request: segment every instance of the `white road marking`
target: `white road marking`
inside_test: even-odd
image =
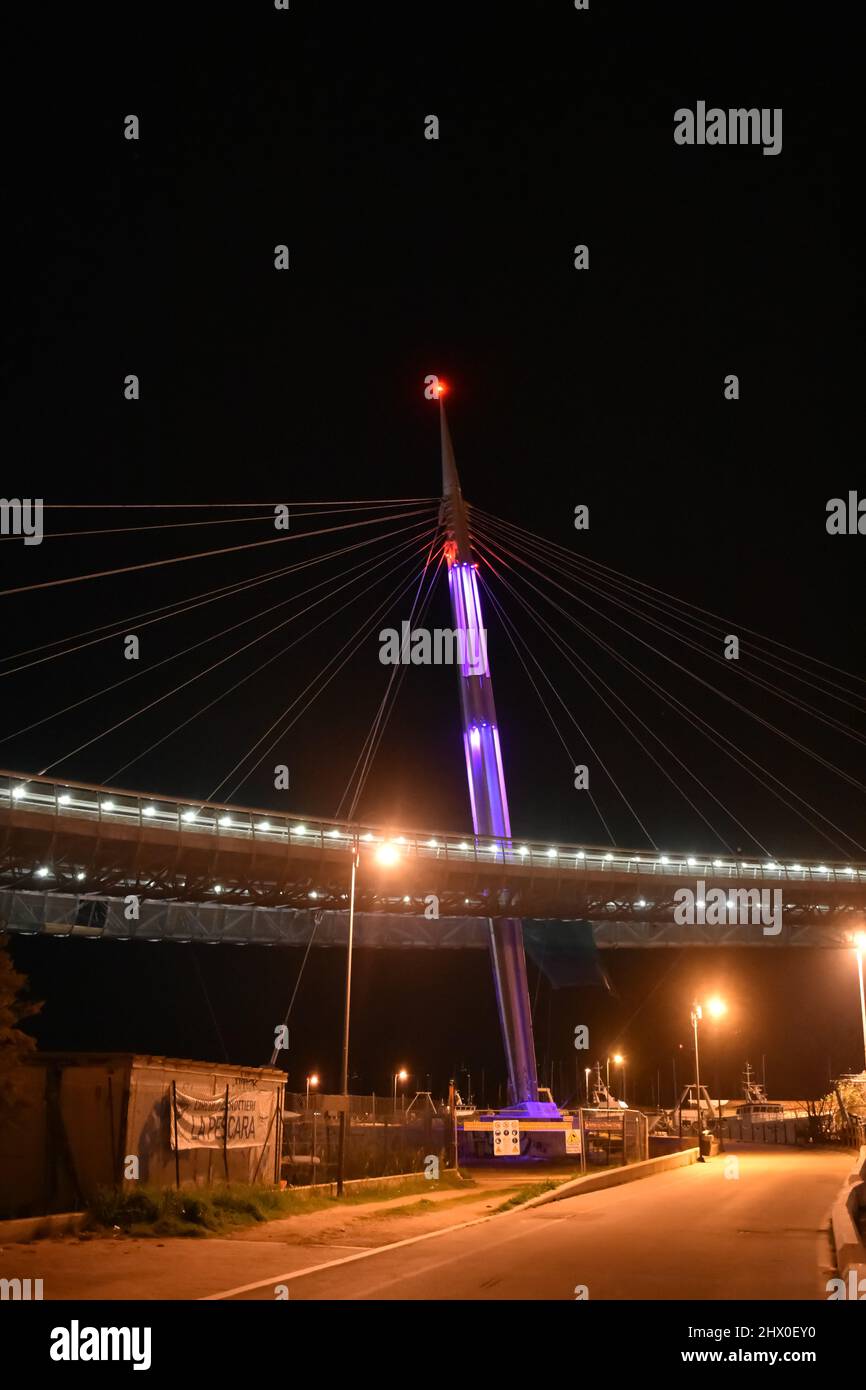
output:
[[[277,1275],[203,1297],[199,1301],[212,1301],[228,1299],[248,1292],[305,1277],[318,1272],[388,1252],[501,1218],[519,1214],[524,1208],[518,1207],[504,1212],[498,1212],[464,1222],[439,1230],[407,1238],[387,1245],[364,1250],[358,1253],[294,1271]]]
[[[365,1299],[372,1298],[383,1289],[398,1284],[403,1284],[410,1280],[419,1278],[465,1257],[461,1252],[430,1265],[426,1265],[421,1269],[406,1273],[384,1281],[367,1290],[359,1297]],[[532,1227],[512,1233],[496,1243],[500,1245],[535,1233]],[[573,1219],[573,1214],[549,1219],[549,1224],[554,1224]],[[349,1299],[345,1301],[360,1301],[356,1299]],[[493,1282],[501,1282],[500,1278]],[[569,1289],[569,1297],[573,1296]]]

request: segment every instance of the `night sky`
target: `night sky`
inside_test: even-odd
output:
[[[7,90],[7,206],[22,313],[7,320],[3,492],[86,509],[46,511],[47,531],[227,519],[244,511],[92,511],[93,504],[290,502],[296,530],[332,524],[326,515],[302,520],[303,502],[436,497],[440,489],[437,409],[422,397],[425,374],[442,376],[465,497],[478,507],[720,616],[716,634],[758,632],[835,668],[851,704],[796,686],[796,694],[863,734],[862,537],[827,535],[826,502],[861,484],[862,238],[853,210],[862,176],[859,45],[814,5],[696,7],[542,4],[337,5],[293,0],[288,14],[260,3],[193,10],[186,23],[168,9],[118,10],[110,26],[82,14],[17,36]],[[128,688],[104,690],[130,673],[118,638],[2,678],[3,766],[159,792],[204,799],[356,628],[363,600],[279,657],[286,638],[261,611],[346,568],[341,560],[143,629],[141,673]],[[691,729],[589,638],[558,628],[723,804],[687,785],[716,836],[494,580],[496,593],[661,849],[865,859],[864,793],[724,702],[724,692],[862,781],[863,746],[605,604],[587,624],[835,823],[844,836],[837,849]],[[593,1059],[617,1045],[631,1058],[646,1102],[658,1068],[669,1101],[672,1057],[687,1040],[691,994],[717,988],[732,1004],[713,1059],[723,1094],[734,1093],[743,1061],[765,1058],[771,1095],[818,1094],[829,1075],[859,1063],[856,976],[850,954],[770,951],[605,953],[614,992],[554,990],[530,968],[540,1069],[562,1064],[564,1100],[575,1068],[574,1025],[590,1024]],[[301,961],[293,950],[30,940],[12,946],[45,1010],[33,1026],[42,1047],[147,1051],[216,1060],[266,1062]],[[358,953],[352,1087],[384,1091],[399,1064],[437,1091],[462,1067],[493,1102],[503,1069],[488,963],[482,953]],[[355,531],[1,598],[5,673],[19,652],[360,540]],[[360,806],[370,821],[463,831],[469,820],[453,671],[410,668]],[[235,794],[237,802],[314,816],[334,815],[388,676],[372,638]],[[515,832],[553,842],[609,842],[489,604],[491,656]],[[274,536],[266,520],[1,545],[4,589]],[[291,1022],[290,1076],[297,1085],[312,1065],[336,1085],[343,955],[313,950]],[[783,151],[675,146],[672,113],[696,104],[783,108]],[[617,844],[641,849],[648,839],[588,752],[594,793]],[[255,635],[250,651],[74,755],[75,748]],[[268,668],[141,758],[139,753],[269,655]],[[703,675],[708,690],[609,623],[612,618]],[[24,734],[16,730],[98,690],[97,698]],[[258,613],[258,620],[194,653],[191,644]],[[290,765],[291,791],[273,791],[273,762]],[[428,621],[450,626],[441,582]],[[141,400],[123,400],[126,374],[140,375]],[[141,139],[122,138],[127,113],[140,115]],[[290,270],[274,270],[274,245],[290,246]],[[725,374],[739,375],[740,400],[723,399]],[[743,638],[741,667],[769,649]],[[589,531],[574,531],[575,505],[590,507]],[[574,245],[589,246],[590,269],[574,270]],[[439,140],[423,138],[429,113],[440,118]],[[379,599],[399,577],[384,566]],[[790,690],[785,669],[760,672]]]

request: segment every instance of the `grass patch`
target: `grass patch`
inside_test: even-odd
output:
[[[279,1213],[276,1200],[281,1194],[273,1190],[242,1185],[177,1190],[142,1186],[134,1189],[102,1189],[90,1207],[93,1227],[119,1229],[135,1235],[200,1236],[268,1220]]]
[[[529,1183],[520,1187],[505,1201],[496,1208],[496,1212],[502,1212],[523,1204],[531,1198],[555,1189],[569,1179],[560,1179]]]
[[[425,1179],[423,1174],[407,1178],[399,1183],[369,1182],[363,1188],[348,1191],[342,1199],[333,1198],[327,1189],[302,1188],[285,1190],[249,1184],[223,1184],[179,1189],[142,1186],[126,1189],[101,1189],[90,1206],[91,1225],[97,1230],[120,1230],[134,1236],[178,1236],[199,1237],[230,1232],[261,1222],[325,1210],[339,1210],[371,1202],[424,1193],[426,1197],[411,1207],[425,1209],[431,1206],[426,1194],[442,1189],[475,1186],[474,1180],[462,1178],[459,1173],[447,1171],[435,1183]]]
[[[406,1203],[398,1207],[384,1211],[370,1214],[366,1219],[375,1220],[382,1218],[394,1219],[400,1217],[418,1215],[434,1210],[445,1210],[460,1206],[467,1203],[476,1203],[487,1195],[480,1191],[472,1191],[434,1202],[427,1197],[422,1198],[415,1202]]]

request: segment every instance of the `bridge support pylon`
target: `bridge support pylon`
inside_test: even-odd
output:
[[[477,565],[472,552],[468,519],[460,487],[441,389],[439,397],[442,471],[442,518],[446,531],[445,550],[453,625],[463,635],[458,667],[465,759],[475,836],[491,836],[508,843],[511,833],[500,741],[478,584]],[[489,920],[491,963],[509,1079],[509,1106],[504,1115],[531,1118],[558,1118],[558,1108],[549,1101],[539,1101],[535,1052],[521,919],[497,917]]]

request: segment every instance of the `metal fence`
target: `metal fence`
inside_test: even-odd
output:
[[[349,1096],[345,1179],[374,1178],[403,1173],[424,1173],[432,1177],[447,1168],[453,1157],[451,1119],[447,1111],[417,1106],[404,1111],[399,1103],[396,1110],[392,1098]],[[308,1102],[304,1093],[288,1093],[283,1126],[282,1176],[292,1187],[334,1183],[337,1173],[340,1113],[347,1103],[341,1096],[311,1096]],[[578,1112],[584,1170],[633,1164],[649,1158],[649,1120],[641,1111],[599,1107]],[[476,1141],[472,1158],[493,1158],[492,1132],[479,1147]],[[551,1145],[546,1156],[555,1161],[562,1159],[566,1140],[560,1135],[558,1145]],[[535,1134],[527,1130],[521,1137],[521,1154],[528,1154]]]
[[[607,1108],[585,1109],[580,1112],[586,1167],[620,1166],[642,1161],[649,1157],[649,1118],[638,1111]]]
[[[404,1173],[425,1173],[433,1178],[448,1165],[450,1118],[429,1109],[395,1110],[389,1098],[353,1096],[349,1098],[345,1169],[345,1179],[375,1178]],[[284,1113],[282,1175],[291,1187],[334,1183],[337,1173],[340,1097],[311,1098],[308,1109],[305,1095],[288,1094]]]
[[[808,1142],[810,1135],[810,1122],[808,1117],[763,1122],[743,1121],[734,1118],[723,1118],[721,1129],[722,1137],[733,1142],[790,1145]],[[820,1138],[816,1133],[814,1140]]]
[[[749,1122],[726,1117],[722,1123],[722,1137],[732,1142],[787,1145],[839,1145],[856,1148],[866,1142],[866,1116],[849,1115],[844,1123],[832,1110],[800,1117],[768,1122]]]

